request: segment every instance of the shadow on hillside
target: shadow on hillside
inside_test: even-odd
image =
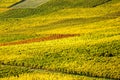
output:
[[[26,0],[20,0],[20,1],[8,7],[8,8],[12,8],[12,7],[25,1]]]
[[[65,27],[67,26],[68,28],[68,26],[71,27],[72,26],[73,27],[75,25],[82,25],[92,23],[106,20],[118,18],[120,15],[120,10],[119,12],[115,12],[110,14],[106,14],[106,15],[100,17],[86,18],[78,18],[66,19],[55,22],[45,25],[32,27],[33,28],[29,28],[29,30],[33,30],[32,31],[34,30],[37,31],[35,30],[39,31],[52,30],[53,29]],[[28,30],[27,28],[23,30],[21,31],[24,31]]]

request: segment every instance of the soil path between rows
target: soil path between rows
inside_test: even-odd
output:
[[[80,36],[80,34],[54,34],[52,35],[47,37],[37,38],[29,39],[17,41],[10,42],[0,43],[0,46],[5,46],[14,45],[23,44],[36,42],[40,42],[45,41],[58,39],[67,38],[69,37]]]

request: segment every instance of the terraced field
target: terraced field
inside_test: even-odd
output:
[[[71,0],[53,0],[45,1],[45,3],[41,2],[42,0],[37,1],[27,0],[22,2],[11,0],[12,3],[5,8],[0,14],[0,80],[119,80],[120,78],[120,1],[118,0],[75,0],[77,1]],[[2,4],[6,4],[8,0],[3,0]]]

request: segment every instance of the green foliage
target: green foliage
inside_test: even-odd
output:
[[[50,0],[50,1],[36,8],[13,9],[7,11],[0,14],[0,43],[2,44],[12,42],[17,42],[17,41],[21,42],[28,39],[28,40],[38,38],[48,37],[52,35],[58,35],[60,34],[65,35],[69,35],[76,34],[76,36],[72,36],[68,38],[64,37],[63,39],[59,39],[55,40],[48,39],[48,41],[32,42],[28,44],[11,45],[5,46],[0,46],[0,65],[1,63],[0,70],[0,77],[6,77],[11,78],[23,80],[21,79],[27,76],[33,79],[30,75],[40,75],[35,73],[30,74],[29,70],[34,70],[39,71],[39,69],[46,70],[47,72],[52,71],[45,76],[53,76],[55,75],[50,73],[60,72],[65,73],[73,75],[81,75],[93,77],[113,79],[120,79],[120,73],[119,75],[120,69],[120,7],[119,9],[120,4],[119,0],[76,0],[78,1],[70,0]],[[10,76],[22,76],[17,78]],[[41,75],[43,76],[44,72]],[[90,78],[86,79],[89,80]],[[56,79],[56,74],[55,77]]]
[[[16,9],[10,10],[2,14],[1,17],[5,17],[10,18],[8,17],[18,18],[25,17],[38,14],[41,15],[46,15],[53,12],[57,11],[61,9],[68,8],[83,7],[94,7],[104,3],[108,1],[111,1],[109,0],[88,0],[90,1],[84,0],[80,0],[76,1],[72,0],[60,0],[62,1],[56,0],[50,0],[50,1],[44,4],[37,8],[31,9]]]
[[[54,41],[40,43],[32,44],[21,45],[17,46],[13,46],[9,47],[10,48],[5,47],[1,48],[2,53],[0,54],[6,53],[6,55],[10,54],[11,53],[11,49],[14,48],[16,50],[13,50],[11,55],[9,55],[9,58],[11,59],[6,60],[7,56],[4,55],[4,58],[1,58],[3,64],[8,64],[16,66],[22,66],[29,67],[33,69],[42,69],[46,70],[59,71],[64,73],[75,74],[91,76],[97,77],[101,77],[110,78],[119,79],[119,66],[113,66],[115,65],[119,65],[120,60],[119,58],[120,54],[119,45],[120,43],[118,38],[118,40],[108,41],[108,42],[100,40],[100,44],[98,39],[97,45],[96,42],[94,45],[94,40],[91,44],[91,42],[88,43],[87,41],[85,44],[75,45],[72,44],[72,45],[68,47],[67,45],[71,45],[67,43],[65,47],[65,41],[64,44],[61,45],[62,42],[66,40],[62,39],[64,40],[57,40],[53,42]],[[19,48],[19,49],[16,48],[20,47]],[[16,57],[19,56],[18,58]],[[72,43],[71,41],[70,43]],[[5,49],[7,48],[7,50]],[[7,53],[5,52],[7,51]],[[68,39],[67,40],[68,42]]]
[[[90,78],[92,77],[82,76],[76,75],[66,74],[55,72],[49,72],[42,70],[34,70],[34,72],[32,73],[22,74],[18,76],[20,77],[15,77],[11,76],[13,77],[0,78],[0,80],[27,80],[25,79],[31,80],[35,79],[36,80],[62,80],[60,79],[65,80],[89,80],[87,79],[91,80],[95,80],[93,79],[98,80],[104,80],[102,79],[104,78],[96,78],[94,77]],[[109,79],[104,79],[105,80],[111,80]]]
[[[5,65],[1,65],[0,63],[0,78],[14,76],[19,77],[20,74],[26,73],[30,72],[28,73],[32,72],[28,69],[23,67],[24,68],[20,67],[14,66]]]

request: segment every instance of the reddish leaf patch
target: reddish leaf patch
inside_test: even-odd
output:
[[[37,42],[45,41],[58,39],[71,37],[75,36],[79,36],[79,34],[54,34],[52,35],[47,37],[37,38],[30,39],[24,40],[13,42],[11,42],[1,43],[0,46],[4,46],[13,45],[24,44],[28,43]]]

